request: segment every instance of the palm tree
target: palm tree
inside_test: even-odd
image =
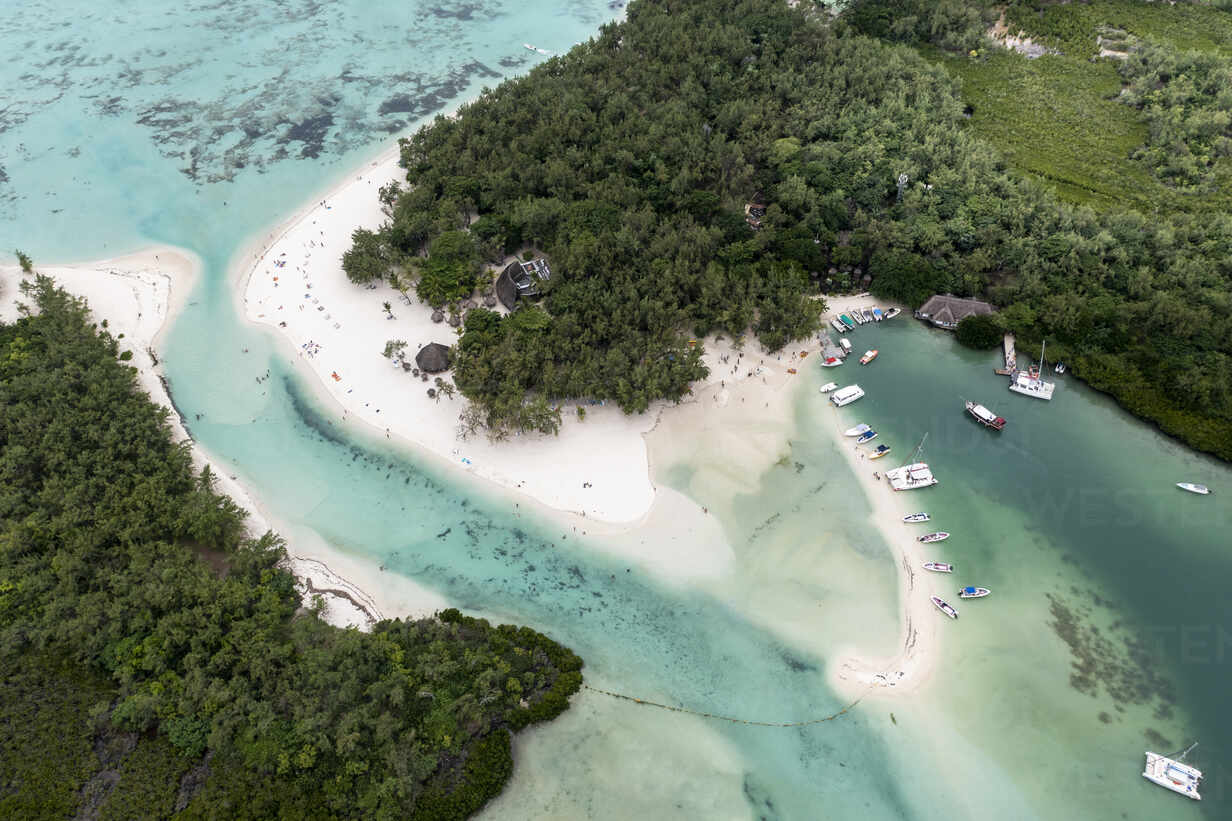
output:
[[[392,307],[390,301],[383,302],[383,307],[386,313],[388,314],[389,318],[393,318],[392,311]]]

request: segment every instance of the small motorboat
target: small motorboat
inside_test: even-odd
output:
[[[1066,371],[1066,365],[1062,362],[1058,362],[1054,368],[1054,372],[1058,374],[1064,374]]]
[[[850,437],[857,437],[862,435],[867,432],[872,430],[870,426],[864,423],[859,424],[844,431],[844,435]]]
[[[840,314],[839,319],[847,328],[848,330],[855,329],[856,324],[851,318],[848,314],[844,313],[845,314]]]
[[[873,307],[873,317],[876,322],[882,321],[884,317],[883,313],[879,307]]]
[[[884,316],[885,319],[891,319],[897,317],[901,313],[901,309],[896,307],[891,307],[885,311]]]
[[[872,349],[867,351],[860,359],[860,364],[866,365],[877,357],[879,353],[879,349]]]
[[[947,532],[934,532],[923,536],[917,537],[917,541],[925,543],[931,543],[943,541],[949,538],[950,534]]]
[[[857,444],[862,444],[874,440],[878,435],[876,431],[871,429],[859,435],[856,440]]]
[[[884,444],[882,444],[869,454],[869,459],[878,459],[886,455],[891,451],[890,447]]]
[[[851,312],[851,316],[858,325],[863,325],[865,321],[861,312],[857,309],[853,309]]]
[[[839,344],[843,351],[844,356],[849,355],[852,351],[852,345],[849,339],[843,338],[839,340]]]
[[[1212,491],[1204,485],[1185,482],[1179,482],[1176,486],[1189,492],[1201,495],[1209,495]]]
[[[952,564],[943,562],[930,561],[922,563],[923,568],[930,571],[936,572],[949,573],[953,572],[954,567]]]
[[[917,523],[930,521],[930,515],[924,511],[903,516],[903,521],[907,523]]]
[[[821,361],[821,367],[826,367],[826,368],[839,366],[843,364],[843,360],[836,357],[823,357]]]
[[[824,394],[829,393],[836,389],[838,387],[836,382],[829,382],[819,388],[819,392]]]
[[[848,330],[847,326],[842,323],[837,319],[831,319],[830,322],[831,326],[840,334],[844,333]]]
[[[987,588],[979,587],[966,586],[959,591],[960,598],[968,599],[973,598],[979,598],[987,596],[990,592]]]
[[[937,596],[934,595],[929,598],[940,610],[952,619],[956,619],[958,615],[957,611],[953,607]]]

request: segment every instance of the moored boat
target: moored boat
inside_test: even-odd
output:
[[[938,484],[938,480],[933,475],[928,465],[918,461],[912,461],[892,470],[886,471],[885,476],[895,491],[900,491],[925,488]],[[913,452],[911,459],[916,460],[922,455],[924,443],[927,437],[927,433]]]
[[[952,619],[956,619],[958,615],[957,611],[953,607],[937,596],[933,595],[929,598],[940,610]]]
[[[854,329],[856,323],[852,319],[852,318],[845,313],[839,315],[839,320],[845,325],[848,330]]]
[[[903,521],[907,523],[917,523],[930,521],[930,515],[924,511],[903,516]]]
[[[1011,377],[1009,389],[1014,392],[1035,398],[1046,400],[1051,400],[1056,384],[1044,381],[1040,374],[1044,361],[1045,346],[1042,344],[1040,366],[1032,368],[1028,371],[1016,371]]]
[[[917,541],[925,543],[930,543],[939,542],[949,538],[950,534],[947,532],[935,532],[918,537],[917,536]]]
[[[859,435],[856,440],[857,444],[862,444],[874,440],[878,435],[875,430],[870,429]]]
[[[879,307],[873,307],[873,317],[876,322],[882,321],[884,317],[883,313]]]
[[[857,385],[851,385],[834,392],[830,397],[830,401],[837,407],[842,407],[851,403],[864,396],[864,391]]]
[[[820,363],[821,367],[836,367],[843,364],[843,360],[836,357],[823,357]]]
[[[861,308],[860,311],[865,320],[866,323],[872,323],[874,320],[871,310],[867,308]]]
[[[891,448],[885,444],[881,444],[873,451],[869,455],[869,459],[878,459],[886,455],[890,452]]]
[[[819,392],[823,393],[829,393],[837,388],[837,383],[833,382],[829,382],[819,388]]]
[[[970,586],[965,586],[959,592],[960,598],[968,599],[971,598],[979,598],[987,596],[990,592],[987,588]]]
[[[901,313],[901,309],[897,307],[891,307],[885,311],[884,316],[885,319],[891,319],[897,317]]]
[[[1202,800],[1198,790],[1203,775],[1201,771],[1178,760],[1192,749],[1195,744],[1175,759],[1148,751],[1145,752],[1146,760],[1142,775],[1150,781],[1167,789],[1195,800]]]
[[[1053,371],[1058,374],[1064,374],[1067,368],[1064,362],[1058,362]]]
[[[1189,492],[1201,495],[1209,495],[1212,491],[1204,485],[1186,482],[1178,482],[1175,486]]]
[[[1005,419],[997,415],[982,405],[974,403],[969,401],[965,401],[965,406],[967,411],[971,416],[984,425],[998,431],[1002,430],[1006,423]]]
[[[852,345],[850,340],[844,338],[839,340],[839,344],[843,351],[845,355],[850,355],[852,352]]]
[[[836,318],[830,320],[830,324],[836,331],[840,333],[844,333],[850,329]]]
[[[858,309],[853,309],[849,312],[854,321],[859,325],[863,325],[865,321],[861,313]]]
[[[845,436],[853,437],[857,437],[868,431],[872,430],[870,426],[865,423],[861,423],[848,429],[844,433]]]
[[[879,349],[869,349],[860,359],[860,364],[865,365],[867,364],[877,357],[879,353]]]
[[[952,564],[943,562],[930,561],[922,563],[923,568],[934,572],[951,573],[955,567]]]

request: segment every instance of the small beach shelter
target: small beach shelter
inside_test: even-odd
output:
[[[442,344],[433,342],[423,347],[416,355],[415,360],[418,367],[423,371],[429,373],[435,373],[448,370],[450,366],[450,357],[449,348]]]

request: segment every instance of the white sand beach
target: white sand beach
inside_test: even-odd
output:
[[[170,410],[168,421],[176,442],[191,439],[166,390],[157,358],[158,341],[190,294],[200,269],[199,259],[181,249],[159,246],[116,258],[85,263],[49,266],[35,265],[35,273],[50,276],[60,287],[87,300],[93,317],[116,337],[121,351],[131,351],[139,385],[155,403]],[[367,627],[384,616],[428,615],[449,605],[442,597],[403,578],[396,586],[384,582],[376,566],[338,551],[311,533],[289,532],[272,519],[248,490],[193,441],[193,455],[198,470],[208,463],[216,479],[216,489],[229,496],[246,511],[249,534],[258,536],[273,528],[287,539],[288,566],[299,582],[302,593],[323,597],[326,620],[338,626]],[[0,321],[11,322],[18,317],[17,303],[26,301],[18,289],[24,277],[18,266],[0,266]]]

